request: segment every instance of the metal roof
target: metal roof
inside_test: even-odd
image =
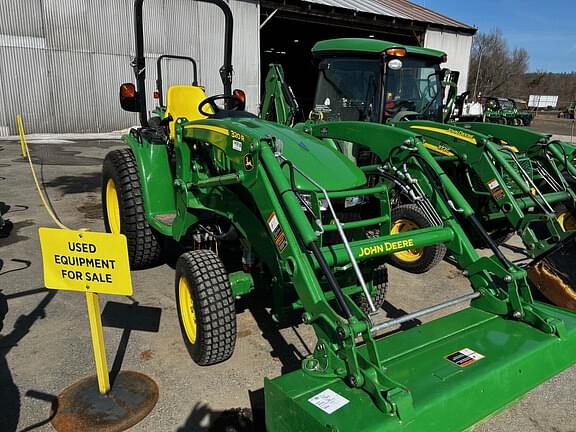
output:
[[[406,0],[301,0],[305,2],[316,4],[378,15],[401,19],[411,21],[416,21],[445,27],[449,27],[461,29],[469,31],[476,31],[475,27],[460,22],[445,16],[426,8]]]

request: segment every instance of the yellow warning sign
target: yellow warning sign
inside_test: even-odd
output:
[[[86,292],[121,295],[132,295],[132,288],[126,239],[125,235],[46,228],[39,228],[39,234],[42,252],[45,286],[48,288]]]

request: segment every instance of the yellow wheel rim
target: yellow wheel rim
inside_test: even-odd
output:
[[[120,234],[120,211],[118,197],[116,187],[114,181],[110,178],[106,185],[106,208],[108,223],[111,232],[115,234]]]
[[[197,335],[197,327],[195,314],[192,297],[190,293],[188,282],[184,276],[179,277],[179,304],[181,319],[187,337],[191,343],[195,343]]]
[[[568,211],[564,211],[559,215],[557,219],[561,227],[564,231],[569,231],[576,230],[576,218],[569,212]]]
[[[412,221],[408,219],[401,218],[394,221],[391,228],[391,234],[398,234],[398,233],[411,231],[420,228],[417,224]],[[416,248],[414,249],[409,249],[404,251],[398,252],[394,254],[397,259],[406,262],[415,262],[422,258],[424,252],[422,248]]]

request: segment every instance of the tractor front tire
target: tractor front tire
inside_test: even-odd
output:
[[[403,251],[395,253],[389,256],[389,262],[396,267],[400,269],[411,273],[418,274],[424,273],[428,271],[443,259],[447,250],[445,244],[436,244],[430,246]],[[391,234],[396,234],[418,229],[430,227],[430,223],[420,207],[415,204],[404,204],[393,208],[391,214]]]
[[[130,265],[131,269],[140,269],[150,267],[159,263],[161,256],[161,247],[156,234],[149,225],[146,219],[142,195],[136,162],[131,149],[126,148],[112,151],[107,154],[103,163],[102,180],[102,199],[105,228],[106,232],[126,235]]]
[[[237,327],[236,322],[235,302],[230,285],[227,272],[220,258],[210,250],[195,250],[181,255],[177,261],[175,285],[177,309],[181,332],[186,346],[191,357],[199,365],[204,366],[219,363],[231,357],[235,347]]]
[[[372,281],[372,296],[373,303],[377,311],[382,307],[386,297],[388,286],[388,273],[386,265],[381,265],[374,270]],[[367,314],[371,314],[371,309],[364,293],[362,292],[355,295],[354,300],[357,305]]]

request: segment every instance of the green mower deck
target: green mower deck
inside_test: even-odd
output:
[[[534,307],[547,312],[565,323],[565,333],[560,337],[546,334],[522,322],[510,320],[471,307],[406,331],[382,338],[376,343],[384,361],[381,365],[388,375],[402,384],[409,390],[413,403],[398,404],[398,415],[384,415],[375,405],[366,392],[347,386],[340,378],[328,379],[315,377],[301,369],[265,382],[265,390],[267,430],[271,432],[324,431],[384,432],[393,431],[457,431],[464,430],[493,415],[520,398],[528,391],[571,365],[576,347],[576,314],[541,303],[535,303]],[[347,400],[347,404],[329,414],[308,401],[325,390],[331,390]],[[446,359],[450,355],[467,348],[485,357],[462,368]]]

